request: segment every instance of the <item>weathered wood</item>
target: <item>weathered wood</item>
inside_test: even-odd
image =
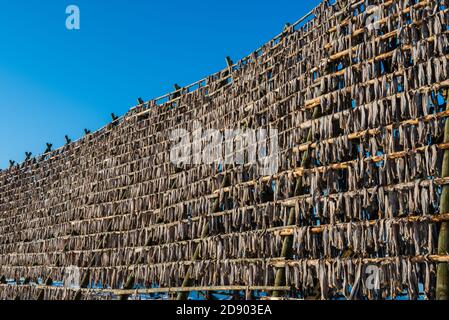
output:
[[[410,216],[406,218],[409,221],[422,221],[428,219],[433,222],[439,223],[440,222],[449,222],[449,213],[438,215],[437,215],[429,217],[430,216]],[[282,229],[274,232],[277,232],[282,236],[294,235],[294,230],[300,227],[285,227]],[[313,234],[318,234],[323,232],[327,226],[328,225],[321,225],[323,226],[316,227],[312,227],[309,231]],[[372,225],[376,224],[377,220],[373,220],[368,222],[370,223],[368,224]],[[339,223],[334,226],[339,226],[346,225],[345,223]],[[360,223],[364,223],[366,222],[362,222]]]
[[[449,276],[448,263],[439,263],[437,266],[437,276],[436,299],[441,300],[449,300]],[[440,227],[438,245],[438,254],[447,254],[449,251],[449,222],[443,222]],[[440,212],[449,212],[449,185],[443,185],[440,203]],[[449,150],[445,150],[443,158],[442,169],[442,178],[449,177]],[[449,143],[449,122],[446,118],[444,132],[444,143]],[[449,106],[449,89],[446,93],[446,106],[447,110]]]
[[[283,241],[282,253],[281,257],[288,259],[292,256],[293,235],[286,235]],[[281,268],[277,270],[275,278],[275,286],[281,286],[286,283],[285,276],[285,268]],[[294,194],[297,196],[300,194],[302,187],[302,178],[301,176],[297,178],[296,183]],[[301,161],[301,167],[304,168],[308,165],[309,154],[308,150],[303,153]],[[293,225],[295,222],[295,208],[290,208],[288,221],[288,225]],[[317,119],[319,117],[321,112],[321,108],[316,108],[312,116],[313,119]],[[313,135],[312,128],[310,128],[307,137],[307,141],[312,141]],[[283,293],[280,291],[274,291],[272,295],[274,297],[278,297]]]
[[[182,284],[182,288],[189,287],[189,286],[191,282],[191,276],[193,269],[190,265],[187,272]],[[188,292],[190,291],[180,291],[177,297],[177,300],[187,300],[188,298]],[[202,236],[202,238],[206,238],[209,233],[209,224],[207,221],[203,227]],[[197,261],[200,256],[200,248],[201,247],[197,246],[194,253],[192,257],[192,261]]]
[[[80,283],[80,289],[86,288],[89,286],[90,272],[90,268],[94,265],[98,252],[93,252],[93,254],[90,261],[89,262],[87,269],[84,274]],[[106,245],[105,244],[106,234],[104,234],[98,242],[99,242],[99,247],[102,248]],[[80,291],[79,289],[74,298],[74,300],[80,300],[81,298],[81,289]],[[110,221],[106,229],[108,231],[110,231],[112,227],[112,221]]]
[[[197,83],[200,91],[191,96],[191,87],[176,87],[159,108],[155,99],[146,104],[139,98],[139,108],[120,118],[112,114],[113,122],[81,141],[73,143],[36,160],[35,166],[29,161],[0,173],[6,183],[0,183],[5,212],[0,219],[1,234],[2,274],[20,281],[26,274],[41,278],[63,274],[66,262],[81,261],[82,280],[80,289],[50,287],[51,278],[42,286],[5,292],[9,298],[28,297],[28,292],[50,298],[64,296],[89,298],[101,293],[116,294],[123,301],[136,292],[134,283],[146,281],[152,285],[140,292],[167,293],[170,298],[188,299],[190,292],[195,291],[207,298],[223,290],[236,299],[252,298],[252,288],[242,285],[246,283],[265,284],[253,273],[275,268],[275,280],[269,293],[279,300],[285,291],[295,298],[297,291],[286,285],[286,266],[302,263],[334,263],[338,260],[396,265],[398,261],[429,262],[438,266],[438,298],[447,299],[447,282],[449,203],[449,174],[443,167],[443,177],[435,177],[435,169],[428,164],[440,163],[442,151],[449,148],[448,134],[441,144],[437,119],[449,116],[449,110],[440,114],[439,91],[449,86],[446,72],[441,73],[438,64],[446,66],[449,56],[444,49],[444,41],[449,32],[440,26],[441,18],[449,9],[426,0],[420,0],[402,8],[393,0],[380,1],[374,9],[367,8],[364,0],[350,0],[334,4],[322,3],[315,11],[316,17],[296,34],[293,26],[283,30],[282,36],[271,41],[245,61],[236,65],[230,60],[227,68]],[[205,127],[224,130],[229,126],[243,130],[274,125],[279,129],[283,172],[262,177],[247,166],[223,165],[222,170],[212,166],[173,168],[170,160],[168,134],[175,128],[187,126],[188,131],[197,119],[208,123]],[[413,225],[406,221],[419,221],[420,227],[427,226],[429,239],[436,234],[435,224],[441,224],[438,255],[420,256],[384,257],[385,251],[378,247],[368,254],[356,248],[343,249],[343,254],[334,257],[320,241],[318,254],[305,251],[301,260],[295,260],[291,246],[298,231],[317,234],[336,226],[346,229],[355,224],[357,228],[377,223],[381,219],[392,228],[401,225],[398,237],[406,241]],[[376,204],[375,196],[384,193],[384,201],[410,200],[410,190],[417,197],[428,198],[432,208],[442,189],[440,215],[420,217],[400,215],[396,209]],[[396,41],[403,31],[419,28],[424,22],[397,18],[424,6],[416,14],[428,11],[429,35],[419,34],[417,41],[429,44],[411,65],[400,63],[414,45]],[[219,284],[225,262],[233,268],[247,268],[251,272],[229,286],[195,287],[198,281],[193,271],[202,272],[214,263],[215,276],[204,272],[205,283]],[[367,32],[365,17],[382,9],[381,30]],[[323,201],[329,215],[301,214],[295,208],[304,202],[316,211]],[[151,288],[166,283],[168,273],[179,269],[188,271],[184,279],[169,279],[176,288]],[[435,213],[417,200],[406,209],[407,215]],[[381,284],[394,296],[396,275],[389,274]],[[342,162],[334,145],[351,140]],[[307,280],[305,297],[316,297],[316,282],[314,278],[314,284]],[[409,175],[410,161],[419,160],[420,175]],[[423,238],[416,250],[398,250],[409,254],[427,252]],[[242,245],[243,251],[228,245],[238,238],[239,244],[246,240],[252,241],[251,246]],[[104,288],[92,291],[88,283],[101,278]],[[341,297],[342,283],[328,292],[336,298]],[[275,254],[268,246],[273,239],[281,246]],[[340,210],[344,200],[344,214],[334,214],[335,199]],[[312,120],[322,104],[324,113],[320,119]],[[387,131],[393,141],[382,141],[380,136]],[[264,242],[260,252],[253,252],[260,238]],[[393,162],[398,165],[395,173],[386,170]],[[223,184],[216,190],[215,179],[223,178]],[[379,172],[380,162],[385,162],[384,172]],[[295,221],[297,213],[307,221]],[[348,236],[358,237],[357,233],[348,230]],[[368,177],[373,178],[370,184],[362,183]],[[435,296],[434,291],[426,293],[429,299]],[[186,210],[198,210],[185,217]],[[113,232],[107,225],[114,220]],[[363,195],[363,210],[358,204]],[[320,131],[319,135],[311,131],[312,127]],[[449,160],[445,152],[444,168]],[[402,163],[406,178],[401,176]],[[366,216],[365,210],[376,214]],[[318,261],[313,258],[329,256]],[[363,41],[373,46],[364,47]]]
[[[426,256],[416,256],[408,257],[411,261],[415,263],[430,262],[441,263],[445,263],[449,262],[449,255],[430,255]],[[364,264],[371,264],[386,263],[391,262],[389,263],[394,263],[397,257],[385,257],[383,258],[365,258],[361,259],[345,258],[340,260],[352,260],[356,261],[360,260]],[[272,261],[272,266],[279,268],[285,268],[286,265],[292,266],[297,265],[303,262],[299,260],[289,260],[291,261],[285,260],[287,261]],[[311,259],[307,260],[307,264],[312,265],[316,264],[319,260],[329,261],[333,261],[336,259]]]
[[[133,274],[131,274],[128,278],[125,284],[123,289],[125,290],[129,290],[133,288],[135,281],[135,275]],[[128,299],[130,295],[122,295],[119,299],[123,301]]]
[[[46,290],[42,289],[38,291],[37,295],[36,300],[42,300],[44,299],[45,291]],[[47,287],[52,286],[53,282],[53,281],[49,276],[44,282],[45,287]]]
[[[103,290],[87,289],[80,289],[83,291],[110,293],[118,296],[122,295],[145,294],[165,293],[194,292],[198,292],[202,291],[206,292],[231,291],[262,291],[267,292],[275,290],[290,290],[289,286],[276,287],[272,286],[249,286],[233,285],[231,286],[209,286],[187,287],[154,288],[148,289],[127,290],[101,289]],[[42,285],[37,285],[33,287],[43,290],[47,289],[62,290],[67,290],[67,288],[61,287],[54,287]],[[0,287],[11,286],[13,285],[1,285],[0,283]],[[75,289],[68,289],[71,290],[77,290]]]

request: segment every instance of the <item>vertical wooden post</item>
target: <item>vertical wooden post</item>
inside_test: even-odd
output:
[[[45,289],[41,289],[38,293],[36,299],[37,300],[44,300]],[[45,280],[44,285],[47,286],[52,286],[53,284],[53,280],[49,277]]]
[[[182,288],[190,287],[191,282],[191,275],[193,266],[189,266],[188,270],[182,284]],[[211,208],[212,213],[218,212],[220,209],[220,202],[219,197],[213,201]],[[203,229],[201,236],[202,239],[208,237],[210,228],[208,220],[204,224]],[[177,296],[177,300],[187,300],[190,292],[179,292]],[[199,244],[196,248],[194,253],[192,257],[192,263],[199,259],[200,253],[200,249]],[[227,175],[226,174],[221,184],[221,188],[224,188],[228,181]]]
[[[292,235],[288,236],[285,236],[282,248],[281,257],[288,259],[291,258],[292,254],[293,236]],[[276,273],[275,282],[274,286],[278,287],[285,285],[286,280],[285,277],[285,267],[278,269]],[[308,150],[303,153],[301,161],[301,167],[303,168],[307,166],[309,158],[309,154]],[[288,225],[295,225],[295,209],[291,207],[289,214]],[[295,196],[299,195],[302,187],[302,177],[298,177],[295,188]],[[316,107],[312,116],[312,120],[317,119],[320,115],[320,111],[321,107]],[[313,136],[312,128],[310,128],[308,134],[307,138],[307,142],[312,142]],[[273,291],[272,296],[275,297],[280,297],[282,291]]]
[[[189,266],[188,270],[182,284],[182,288],[185,288],[190,286],[191,280],[191,275],[193,268],[192,266]],[[197,246],[194,253],[192,257],[192,262],[194,262],[199,259],[200,253],[200,247],[198,244]],[[205,224],[203,228],[202,237],[202,238],[206,238],[208,236],[209,232],[209,223],[205,221]],[[177,300],[187,300],[189,295],[189,292],[179,292],[177,296]]]
[[[128,277],[123,289],[126,290],[133,289],[135,282],[136,277],[134,272],[132,272]],[[144,263],[144,251],[142,251],[137,258],[133,261],[133,265],[140,264]],[[129,296],[130,295],[123,295],[121,296],[120,296],[119,300],[124,301],[128,300]],[[151,242],[151,238],[149,238],[145,243],[145,247],[146,247],[150,246]]]
[[[449,300],[449,280],[448,263],[437,263],[437,275],[436,298],[438,300]],[[438,254],[445,255],[449,253],[449,222],[443,222],[440,228],[438,244]],[[449,213],[449,186],[444,184],[440,202],[440,213]],[[442,167],[442,178],[449,177],[449,150],[445,150],[444,153]],[[444,138],[444,143],[449,143],[449,120],[447,117],[445,121]],[[446,110],[449,110],[449,90],[446,90]]]
[[[281,256],[286,259],[290,259],[292,254],[293,236],[286,236],[284,239],[282,249]],[[285,267],[283,267],[276,270],[275,285],[276,287],[284,285],[286,281],[285,276]],[[293,225],[294,224],[295,214],[295,210],[296,209],[292,208],[290,210],[288,223],[289,225]],[[273,291],[272,296],[275,297],[280,297],[280,296],[282,292],[280,291]]]
[[[125,290],[133,289],[135,281],[135,276],[133,272],[128,278],[123,288]],[[126,301],[129,297],[129,295],[121,295],[119,299],[119,300],[124,301]]]
[[[82,297],[82,290],[80,289],[84,289],[88,287],[90,283],[89,284],[90,274],[90,268],[92,268],[95,262],[98,252],[93,254],[85,272],[83,276],[80,284],[80,288],[76,293],[73,300],[80,300]],[[104,248],[106,239],[106,235],[103,235],[101,239],[99,239],[99,245],[96,246],[97,249],[101,249]],[[110,231],[112,227],[112,220],[111,220],[108,225],[106,229],[106,233]]]

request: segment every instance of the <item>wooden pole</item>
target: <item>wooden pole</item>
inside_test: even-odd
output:
[[[191,280],[192,266],[189,266],[188,270],[182,284],[182,288],[188,288],[191,284]],[[220,209],[220,202],[218,198],[213,200],[211,208],[212,213],[218,212]],[[208,237],[210,228],[209,226],[209,222],[206,221],[203,230],[201,237],[203,239]],[[187,300],[189,295],[189,291],[180,291],[177,296],[177,300]],[[198,260],[200,253],[200,248],[198,244],[192,257],[192,262]],[[225,176],[221,184],[222,188],[226,186],[229,182],[227,174]]]
[[[191,283],[191,275],[193,266],[189,266],[185,277],[182,284],[182,288],[190,287]],[[202,239],[207,238],[209,234],[210,227],[208,221],[206,221],[203,227],[203,230],[201,236]],[[212,202],[211,211],[213,213],[217,212],[220,208],[220,202],[218,198]],[[179,292],[177,296],[177,300],[187,300],[189,295],[188,291],[183,292]],[[192,262],[198,260],[200,253],[200,247],[198,244],[192,257]],[[221,186],[224,187],[228,181],[226,175]]]
[[[191,282],[191,275],[193,270],[193,266],[189,266],[188,270],[182,284],[182,288],[185,288],[190,286]],[[179,292],[177,296],[177,300],[187,300],[189,295],[189,292]],[[208,236],[209,232],[209,224],[207,221],[203,227],[202,238],[206,238]],[[200,247],[198,244],[197,246],[194,253],[192,257],[192,261],[197,261],[200,255]]]
[[[36,299],[37,300],[42,301],[40,300],[44,300],[45,289],[41,289],[38,293]],[[48,287],[53,285],[53,280],[49,277],[45,280],[44,285],[45,283],[45,287]]]
[[[282,249],[281,256],[288,260],[291,259],[292,251],[293,240],[293,236],[285,236],[284,239]],[[285,265],[284,267],[278,268],[276,272],[275,283],[274,287],[278,287],[280,283],[285,284]],[[295,214],[295,210],[296,209],[292,208],[290,210],[288,223],[291,225],[294,223]],[[280,297],[280,296],[282,292],[280,291],[274,291],[272,294],[273,297]]]
[[[123,289],[126,290],[132,289],[134,286],[135,280],[135,276],[133,272],[128,278],[125,284]],[[129,295],[124,295],[120,297],[120,300],[125,301],[129,298]]]
[[[437,275],[436,298],[438,300],[449,300],[449,276],[448,263],[438,263],[437,268]],[[440,228],[438,244],[438,254],[447,254],[449,251],[449,222],[443,222]],[[442,188],[442,193],[440,203],[440,212],[449,212],[449,186],[445,184]],[[449,150],[445,150],[444,153],[442,167],[442,178],[449,177]],[[444,143],[449,143],[449,121],[447,117],[445,121],[444,138]],[[446,109],[449,109],[449,90],[446,90]]]
[[[290,259],[292,254],[293,235],[289,235],[284,237],[281,256],[287,259]],[[285,267],[277,269],[275,280],[275,287],[279,287],[285,284]],[[299,176],[296,182],[295,191],[295,196],[299,195],[301,191],[302,187],[302,176]],[[295,208],[291,208],[289,214],[288,225],[294,225],[296,216],[295,212]],[[301,163],[301,167],[304,168],[307,166],[309,158],[309,154],[308,150],[303,153]],[[312,116],[312,119],[317,119],[320,114],[320,108],[316,108]],[[313,133],[310,127],[307,138],[307,142],[311,142],[313,139]],[[273,291],[272,296],[276,298],[281,296],[282,291]]]
[[[132,289],[135,283],[135,274],[133,271],[131,275],[130,274],[124,286],[124,289],[127,290]],[[136,259],[135,259],[133,264],[139,264],[143,263],[144,259],[144,255],[143,252],[145,251],[142,251]],[[130,295],[124,295],[120,297],[120,300],[124,301],[128,300],[129,296]],[[146,240],[145,247],[149,246],[151,242],[151,238],[150,237],[147,241]]]
[[[90,276],[90,268],[92,268],[95,262],[96,258],[99,253],[97,252],[95,253],[94,253],[90,260],[86,270],[81,280],[80,287],[80,288],[75,295],[74,300],[80,300],[82,297],[82,290],[80,289],[84,289],[88,287],[90,283],[89,284]],[[106,234],[104,234],[99,242],[99,246],[96,246],[101,249],[105,247]],[[112,227],[112,220],[111,220],[108,225],[106,229],[106,233],[110,231]]]

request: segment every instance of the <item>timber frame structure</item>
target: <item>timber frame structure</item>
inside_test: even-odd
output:
[[[192,85],[135,107],[103,128],[61,148],[27,160],[0,172],[0,299],[185,299],[199,295],[205,299],[387,299],[408,295],[408,299],[448,299],[449,225],[449,133],[448,110],[449,68],[449,0],[336,0],[323,2],[303,18],[249,56],[219,72]],[[198,123],[205,129],[276,129],[278,134],[260,142],[277,139],[279,166],[276,175],[260,175],[255,165],[201,164],[176,166],[170,160],[172,147],[180,142],[169,139],[174,129],[194,132]],[[74,269],[79,279],[78,287],[70,287]]]

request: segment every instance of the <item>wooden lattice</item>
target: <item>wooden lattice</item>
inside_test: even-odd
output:
[[[436,298],[436,265],[446,268],[449,257],[438,249],[439,225],[449,220],[449,212],[444,211],[442,191],[448,187],[449,180],[444,174],[443,156],[449,149],[449,129],[445,137],[446,91],[449,87],[448,1],[389,0],[339,1],[335,3],[323,2],[304,20],[285,29],[283,33],[240,62],[189,87],[133,108],[125,115],[102,129],[66,146],[0,172],[0,299],[111,299],[145,294],[154,297],[163,293],[183,299],[191,291],[246,293],[246,298],[259,298],[262,291],[273,297],[372,299],[394,298],[405,293],[413,300],[423,295],[430,299]],[[277,129],[279,167],[276,174],[262,177],[253,165],[203,164],[176,166],[171,162],[170,153],[176,143],[169,138],[176,128],[194,132],[198,123],[205,129]],[[73,265],[81,271],[80,289],[55,286]],[[377,269],[379,277],[369,278]]]

